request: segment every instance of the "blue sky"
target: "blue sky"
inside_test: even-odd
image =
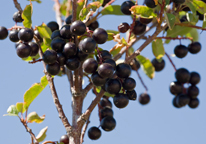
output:
[[[205,53],[206,53],[205,47],[206,43],[205,40],[206,34],[204,31],[200,36],[199,40],[203,46],[201,52],[196,55],[188,54],[184,59],[172,58],[177,68],[185,67],[189,70],[198,72],[201,76],[201,81],[198,85],[200,92],[199,96],[200,104],[197,109],[191,109],[187,106],[180,109],[174,108],[172,104],[173,95],[169,93],[169,84],[175,80],[173,68],[165,56],[166,65],[164,70],[155,74],[155,78],[151,80],[144,74],[142,70],[139,71],[149,90],[148,92],[151,96],[151,100],[149,104],[144,106],[140,105],[138,101],[130,101],[129,105],[123,109],[119,109],[113,106],[114,116],[117,123],[116,128],[110,132],[104,132],[102,129],[102,135],[100,139],[96,141],[92,141],[85,134],[85,144],[100,144],[104,143],[111,144],[122,144],[129,143],[134,144],[138,143],[143,144],[195,144],[205,144],[206,140],[206,127],[205,123],[206,119],[205,113],[206,105],[205,88],[206,82],[204,61],[206,61]],[[17,102],[22,102],[24,93],[34,82],[39,82],[41,77],[44,75],[42,63],[29,64],[21,60],[17,55],[15,49],[14,44],[7,39],[0,42],[0,47],[1,51],[0,56],[1,65],[0,76],[0,88],[1,92],[0,109],[0,131],[1,143],[5,143],[9,144],[16,143],[26,144],[30,143],[30,136],[16,117],[3,117],[8,107]],[[36,98],[29,108],[29,112],[35,111],[40,115],[46,114],[46,118],[44,122],[40,124],[29,124],[36,136],[43,127],[48,126],[47,136],[46,140],[58,141],[60,137],[66,133],[56,110],[48,85],[43,92]],[[47,23],[55,20],[55,14],[53,10],[53,1],[49,0],[43,0],[42,4],[33,3],[34,7],[32,21],[33,19],[33,26],[39,25],[43,22]],[[55,77],[55,84],[60,101],[69,120],[71,121],[71,96],[68,82],[66,76],[61,77]],[[4,1],[0,6],[0,25],[9,28],[15,24],[12,19],[13,13],[17,11],[11,1]],[[126,22],[131,23],[131,18],[127,16],[104,16],[99,19],[100,28],[116,30],[118,25],[122,22]],[[89,127],[94,126],[99,126],[98,113],[96,107],[91,115]],[[138,95],[145,91],[139,80],[135,72],[132,72],[132,76],[137,82],[136,90]],[[173,41],[165,47],[165,51],[169,54],[173,54],[173,49],[180,41]],[[89,92],[84,102],[83,111],[85,111],[94,97],[93,93]],[[154,58],[151,49],[151,45],[148,45],[141,54],[150,59]],[[111,41],[99,47],[109,50],[115,43]],[[19,0],[23,9],[29,2],[25,0]],[[143,41],[139,41],[133,48],[137,49]],[[188,45],[190,40],[182,40],[182,44]],[[120,0],[113,4],[120,4],[124,1]],[[199,22],[198,25],[201,26],[203,22]],[[88,83],[87,78],[84,83]]]

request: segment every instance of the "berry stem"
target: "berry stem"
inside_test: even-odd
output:
[[[141,77],[138,71],[138,69],[136,72],[140,81],[141,81],[141,83],[145,89],[146,93],[148,92],[148,89]]]
[[[169,60],[173,67],[176,72],[176,67],[168,54],[165,52],[165,54]]]
[[[89,79],[89,82],[92,82],[91,79],[88,74],[84,73],[82,74],[85,76]]]
[[[16,25],[6,30],[20,29],[25,28],[22,26],[18,26],[15,24]]]
[[[40,59],[36,60],[34,57],[33,61],[28,62],[29,64],[33,64],[39,62],[40,62],[44,59]]]
[[[99,47],[96,47],[97,52],[99,56],[100,64],[102,64],[103,60],[101,55],[101,51],[97,48]]]

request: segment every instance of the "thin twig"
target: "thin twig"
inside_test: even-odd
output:
[[[18,11],[22,12],[23,11],[20,5],[20,2],[19,4],[17,0],[13,0],[15,6],[18,10]]]
[[[60,9],[61,7],[59,0],[54,0],[55,4],[54,5],[55,9],[56,17],[57,22],[60,28],[62,27],[62,21]]]
[[[189,24],[183,23],[176,23],[175,25],[183,26],[184,27],[189,27],[203,30],[206,30],[206,28],[204,28],[197,26]]]
[[[138,71],[138,69],[136,72],[138,76],[140,81],[141,81],[142,84],[145,89],[146,93],[148,90],[148,89],[144,82],[143,81]]]
[[[83,75],[87,77],[89,80],[89,82],[93,82],[92,81],[88,74],[87,73],[83,73]]]
[[[192,41],[193,41],[193,38],[191,37],[180,37],[176,36],[178,37],[157,37],[154,39],[164,39],[173,40],[177,40],[188,39]]]
[[[175,65],[168,54],[165,52],[165,54],[169,60],[173,67],[176,72],[176,66]]]
[[[84,142],[84,136],[90,122],[89,118],[91,117],[89,115],[89,117],[85,125],[81,134],[81,138],[80,143],[81,144]]]
[[[93,88],[93,83],[91,81],[83,90],[83,92],[85,95],[86,96],[89,91]]]

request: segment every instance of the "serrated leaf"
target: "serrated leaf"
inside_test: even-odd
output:
[[[187,37],[192,37],[193,39],[193,41],[198,41],[199,39],[199,34],[197,30],[198,29],[193,28],[190,32],[185,35]]]
[[[153,53],[156,58],[156,59],[160,59],[164,56],[165,52],[162,39],[157,39],[153,41],[152,44],[152,49]]]
[[[44,128],[43,128],[36,137],[36,138],[38,142],[42,142],[46,137],[46,133],[48,128],[48,126]]]
[[[154,9],[149,8],[146,6],[138,5],[134,5],[136,6],[131,7],[130,11],[131,11],[133,15],[140,15],[141,17],[152,18],[157,16],[158,15],[154,13],[153,10]]]
[[[101,12],[102,15],[123,15],[123,13],[121,11],[121,6],[119,5],[110,5],[108,6],[103,10]]]
[[[29,113],[27,117],[27,121],[30,123],[36,122],[37,123],[42,123],[45,118],[45,115],[44,115],[40,117],[36,112],[32,112],[30,113]]]
[[[151,79],[153,79],[155,75],[155,69],[150,60],[149,59],[144,57],[145,56],[139,55],[136,57],[139,62],[140,62],[141,66],[141,67],[146,75]]]
[[[22,13],[22,18],[24,19],[23,24],[26,28],[31,28],[32,24],[32,20],[31,19],[33,11],[33,7],[31,3],[30,5],[27,5]]]
[[[174,27],[176,19],[175,15],[168,13],[167,13],[164,11],[166,21],[170,29],[170,30]]]
[[[32,0],[30,1],[34,1],[40,4],[41,3],[43,2],[40,0]],[[31,0],[26,0],[29,1]]]
[[[9,106],[9,108],[7,109],[7,113],[9,114],[5,114],[2,116],[18,116],[18,112],[19,113],[15,105],[13,105]]]
[[[41,78],[41,82],[40,83],[36,83],[34,84],[25,92],[24,97],[24,101],[23,112],[25,112],[33,101],[43,90],[47,85],[48,83],[46,76],[44,76]]]
[[[16,107],[17,111],[22,113],[23,109],[23,103],[22,102],[18,102],[17,104],[16,102]]]
[[[42,25],[37,27],[37,29],[39,33],[42,38],[46,38],[50,39],[51,38],[52,32],[50,28],[43,24]]]

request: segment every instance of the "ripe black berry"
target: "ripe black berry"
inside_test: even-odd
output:
[[[63,49],[65,44],[65,40],[61,38],[57,37],[58,38],[54,38],[51,42],[51,48],[57,52],[62,52]]]
[[[106,79],[101,77],[98,73],[99,72],[96,72],[92,74],[91,79],[94,85],[97,86],[103,86],[105,84],[106,80]]]
[[[112,76],[114,71],[114,69],[112,65],[108,63],[105,63],[101,64],[98,68],[98,74],[103,78],[107,78]]]
[[[188,70],[184,68],[182,68],[178,69],[175,73],[175,76],[178,82],[179,81],[180,83],[184,83],[189,82],[190,76],[190,74]]]
[[[90,74],[91,73],[97,72],[96,71],[98,67],[98,64],[96,60],[92,58],[90,58],[85,61],[84,62],[82,67],[85,72]]]
[[[121,91],[121,82],[117,79],[109,79],[105,84],[105,89],[108,93],[112,94],[116,94],[119,93],[120,89]]]
[[[95,43],[101,44],[105,43],[107,40],[108,36],[107,32],[103,29],[101,28],[97,28],[96,30],[95,28],[95,32],[94,30],[92,37],[93,35],[93,39],[97,42]]]
[[[200,75],[196,72],[191,72],[190,74],[190,78],[189,83],[192,83],[190,84],[195,85],[199,83],[200,81]]]
[[[72,20],[72,15],[69,15],[65,20],[66,24],[71,24]]]
[[[124,22],[125,23],[121,23],[118,27],[119,32],[123,33],[127,32],[130,28],[130,25],[128,23]]]
[[[27,44],[22,43],[20,44],[19,44],[16,50],[17,54],[20,58],[28,58],[26,57],[30,56],[31,52],[31,47]]]
[[[61,135],[60,142],[62,142],[64,144],[69,144],[69,139],[68,135],[63,135],[62,137]]]
[[[174,50],[175,55],[179,58],[182,58],[186,56],[188,52],[188,48],[186,46],[182,45],[177,45]]]
[[[103,5],[102,3],[103,8],[107,3],[111,1],[112,0],[104,0]]]
[[[92,140],[96,140],[100,138],[101,136],[101,132],[99,128],[95,127],[91,127],[88,131],[88,137]]]
[[[52,32],[56,30],[59,30],[59,26],[57,22],[53,21],[52,21],[48,23],[47,26],[48,27],[50,28]]]
[[[0,38],[1,40],[5,39],[8,35],[8,31],[5,27],[1,26],[0,27]]]
[[[18,30],[13,30],[11,31],[10,31],[9,35],[9,39],[13,42],[18,42],[19,41],[18,34]]]
[[[126,91],[127,96],[129,99],[130,100],[136,100],[137,96],[137,94],[135,90],[131,90],[133,91]]]
[[[63,27],[60,29],[60,34],[63,39],[70,39],[72,36],[72,34],[70,30],[70,25],[66,24],[68,25],[61,26]]]
[[[155,69],[155,71],[159,72],[159,71],[163,70],[165,66],[165,62],[163,58],[161,62],[159,62],[155,57],[152,61],[152,63]]]
[[[70,30],[72,33],[73,34],[79,36],[83,35],[86,31],[86,27],[85,23],[81,22],[83,21],[78,20],[74,22],[71,24]]]
[[[52,40],[57,37],[61,37],[60,32],[60,30],[56,30],[52,32],[51,38]]]
[[[66,63],[66,59],[64,55],[61,53],[57,53],[57,60],[60,66],[62,66]]]
[[[60,66],[58,62],[54,62],[56,63],[48,64],[46,65],[46,69],[49,74],[53,75],[57,75],[58,74],[60,70]]]
[[[183,23],[184,22],[188,22],[187,16],[185,15],[181,17],[180,22]]]
[[[126,15],[131,15],[131,11],[129,10],[131,7],[135,5],[132,1],[126,1],[122,3],[121,8],[122,13]]]
[[[185,1],[186,0],[171,0],[176,4],[183,4]]]
[[[178,106],[176,101],[177,97],[174,97],[172,102],[173,106],[177,108],[181,108],[182,107]]]
[[[132,69],[133,70],[137,71],[140,67],[141,66],[139,62],[140,61],[138,61],[135,59],[133,59],[130,63],[130,65]]]
[[[93,31],[99,27],[99,25],[98,21],[96,21],[92,22],[88,27],[90,28],[88,29]]]
[[[33,42],[31,42],[27,43],[31,46],[31,52],[30,56],[36,56],[37,55],[39,51],[39,47],[37,43]]]
[[[117,65],[116,69],[116,73],[118,77],[122,78],[126,78],[130,76],[131,72],[131,68],[128,64],[122,63],[121,63]]]
[[[198,98],[194,98],[196,99],[190,99],[190,101],[188,105],[190,108],[197,108],[199,104],[199,102]]]
[[[102,129],[106,131],[111,131],[115,128],[116,124],[116,122],[114,118],[110,116],[108,116],[102,119],[100,124]]]
[[[176,104],[178,107],[182,107],[188,104],[190,100],[188,96],[184,94],[179,94],[181,95],[176,96]]]
[[[105,59],[103,63],[107,63],[113,66],[114,70],[116,69],[116,62],[112,59],[106,59],[106,61]]]
[[[87,56],[88,58],[88,54],[85,53],[78,49],[77,51],[77,55],[76,55],[79,61],[83,61],[86,60]]]
[[[113,97],[113,101],[114,105],[118,108],[124,108],[128,105],[129,101],[129,100],[126,94],[120,93],[118,94],[117,94]]]
[[[79,45],[79,49],[83,52],[88,54],[93,52],[94,51],[96,47],[96,43],[94,39],[89,37],[86,38],[80,41]]]
[[[48,64],[52,64],[56,62],[57,60],[57,55],[56,51],[52,50],[46,50],[44,53],[42,58],[45,63]]]
[[[143,105],[148,104],[150,101],[150,96],[146,93],[142,93],[139,97],[139,102]]]
[[[34,34],[39,40],[41,44],[43,41],[43,39],[40,35],[37,29],[36,31],[35,29]]]
[[[100,102],[99,102],[101,107],[106,108],[104,107],[112,108],[112,104],[110,100],[106,98],[103,97]]]
[[[149,18],[139,17],[139,21],[143,24],[147,25],[148,24],[151,22],[152,22],[153,18]]]
[[[65,57],[67,58],[71,58],[75,56],[77,52],[77,48],[75,44],[76,43],[71,42],[69,42],[65,44],[64,47],[63,52],[62,52]]]
[[[188,45],[188,49],[191,54],[197,54],[201,49],[201,44],[198,42],[194,42]]]
[[[18,33],[18,38],[23,41],[26,42],[28,42],[32,41],[34,34],[33,30],[32,30],[28,28],[22,28]]]
[[[107,59],[111,59],[112,57],[113,56],[109,53],[110,52],[106,50],[102,50],[101,53],[101,57],[103,61]],[[96,58],[97,58],[97,61],[99,61],[99,53]]]
[[[156,5],[154,0],[145,0],[145,3],[147,7],[152,8],[154,8],[158,5]]]
[[[130,91],[134,90],[134,89],[136,86],[136,82],[133,78],[129,77],[130,78],[126,78],[123,83],[124,84],[122,84],[124,89]]]
[[[181,83],[177,82],[173,82],[171,83],[169,88],[171,93],[174,95],[178,95],[182,93],[183,91],[183,87]]]
[[[141,22],[137,20],[136,22],[135,20],[135,24],[132,32],[136,35],[139,35],[145,32],[146,28],[146,25],[141,23]]]
[[[19,22],[19,23],[23,22],[23,20],[21,16],[21,12],[19,11],[15,12],[13,15],[13,19],[16,23]]]
[[[77,57],[73,57],[75,58],[70,58],[66,60],[66,65],[69,70],[77,70],[75,69],[79,68],[80,64],[80,62]]]
[[[197,88],[195,85],[190,86],[187,90],[187,95],[191,98],[196,98],[198,96],[199,92],[198,86]]]
[[[109,116],[113,117],[113,110],[110,108],[106,107],[104,108],[100,111],[101,115],[101,117],[102,119],[107,116]]]

